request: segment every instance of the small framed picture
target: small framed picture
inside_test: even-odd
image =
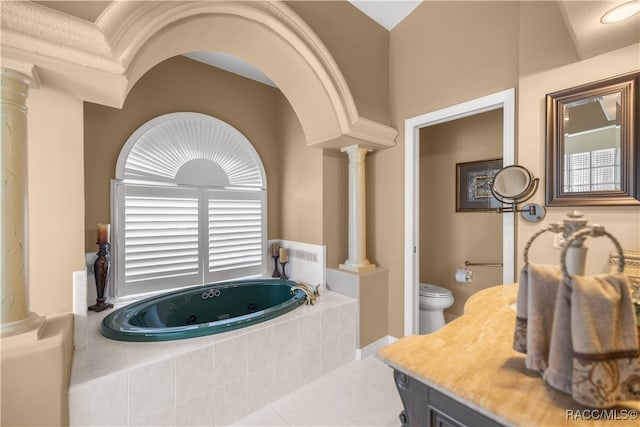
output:
[[[491,192],[491,187],[495,175],[502,167],[503,159],[493,159],[480,161],[461,163],[456,164],[456,212],[466,212],[489,211],[494,210],[502,204],[494,198]]]

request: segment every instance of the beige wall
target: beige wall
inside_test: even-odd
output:
[[[305,20],[326,46],[335,60],[347,83],[361,116],[384,123],[390,123],[389,108],[389,32],[346,1],[287,1],[288,5]]]
[[[37,338],[25,335],[3,338],[1,360],[2,379],[1,384],[2,405],[0,417],[0,424],[4,426],[69,426],[69,412],[68,387],[71,373],[73,354],[73,316],[68,313],[47,317],[47,323]]]
[[[516,87],[518,108],[516,119],[517,139],[517,160],[543,179],[540,187],[544,189],[544,94],[638,68],[638,45],[617,52],[577,63],[578,58],[557,6],[544,2],[426,2],[391,32],[390,59],[392,125],[400,131],[399,146],[372,156],[378,170],[374,179],[374,197],[386,200],[376,204],[375,241],[382,242],[372,249],[380,263],[390,269],[389,314],[389,334],[403,336],[403,294],[404,290],[403,257],[403,211],[396,208],[405,201],[402,197],[404,164],[403,123],[408,118],[512,87]],[[639,216],[637,208],[608,207],[604,208],[580,208],[592,221],[610,225],[612,233],[622,236],[622,244],[627,248],[640,248]],[[568,209],[551,208],[544,222],[533,225],[517,219],[518,268],[522,255],[522,249],[531,234],[549,222],[561,219]],[[591,271],[606,271],[606,253],[612,248],[599,245],[602,249],[592,250],[590,265]],[[549,249],[550,243],[532,251],[532,258],[554,263],[558,256]],[[543,204],[544,191],[540,190],[535,198]],[[536,250],[546,255],[539,256]]]
[[[572,36],[566,26],[559,5],[554,1],[521,1],[519,5],[519,43],[518,47],[519,55],[519,75],[523,76],[578,61],[580,57],[573,44]]]
[[[469,267],[473,272],[472,284],[457,284],[454,277],[456,268],[463,267],[466,259],[472,262],[502,262],[502,217],[494,212],[456,212],[456,163],[502,158],[502,109],[500,109],[425,128],[420,133],[420,281],[445,287],[453,291],[454,305],[446,311],[457,316],[463,314],[464,304],[469,296],[482,289],[502,282],[502,269],[493,267]]]
[[[528,168],[537,176],[542,176],[541,189],[545,186],[544,174],[545,166],[545,95],[548,93],[636,70],[640,67],[640,45],[636,44],[631,46],[585,60],[527,76],[521,77],[519,84],[519,102],[518,162]],[[587,217],[590,222],[601,224],[619,240],[624,249],[640,249],[640,207],[612,207],[575,207]],[[547,215],[542,223],[533,225],[520,221],[518,225],[517,256],[519,266],[522,259],[524,246],[535,231],[551,222],[561,221],[574,207],[548,207]],[[615,249],[606,237],[588,241],[587,273],[592,274],[607,271],[608,254]],[[555,262],[559,256],[559,249],[552,249],[551,236],[541,236],[532,246],[529,259],[536,262],[546,263]],[[540,190],[532,201],[544,204],[544,190]]]
[[[322,150],[306,146],[304,133],[298,120],[288,101],[280,94],[277,103],[278,141],[272,148],[275,154],[280,157],[280,165],[278,170],[272,172],[272,175],[279,175],[280,182],[279,191],[281,199],[281,205],[279,209],[280,234],[273,237],[293,241],[297,241],[315,244],[322,244],[323,221],[322,223],[323,205],[322,180],[323,179]]]
[[[391,103],[392,125],[399,130],[398,146],[375,154],[372,158],[376,172],[372,182],[376,214],[374,230],[376,246],[372,250],[381,265],[389,268],[390,277],[389,294],[389,335],[403,336],[404,296],[404,259],[403,255],[404,195],[404,121],[409,118],[482,96],[517,86],[518,76],[518,31],[519,9],[516,2],[424,2],[404,21],[391,31],[390,53],[391,69]]]
[[[86,210],[85,248],[87,252],[96,252],[96,223],[110,221],[110,179],[114,178],[116,162],[121,149],[129,136],[146,121],[163,114],[179,111],[195,111],[216,117],[235,127],[251,141],[262,161],[267,175],[268,195],[268,226],[270,239],[280,236],[280,216],[281,158],[278,147],[276,125],[278,90],[183,57],[175,57],[159,64],[142,77],[131,91],[122,109],[115,109],[85,102],[84,114],[85,128],[84,140],[85,150],[84,158]]]
[[[82,101],[59,91],[44,86],[30,91],[28,101],[28,188],[29,247],[28,272],[30,309],[40,315],[63,313],[72,311],[72,271],[84,270],[84,238],[83,234],[84,212],[83,134]]]
[[[346,219],[348,215],[348,162],[347,155],[337,150],[324,150],[323,155],[323,212],[322,216],[323,226],[323,241],[327,248],[327,267],[336,268],[348,258],[348,225]]]

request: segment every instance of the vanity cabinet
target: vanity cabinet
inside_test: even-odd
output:
[[[479,291],[467,300],[464,315],[435,332],[422,335],[407,335],[396,342],[379,350],[377,356],[394,370],[394,380],[404,408],[400,416],[403,427],[516,426],[536,426],[575,427],[579,425],[596,425],[600,427],[619,427],[630,423],[615,417],[604,417],[612,411],[592,412],[574,401],[570,395],[548,386],[541,377],[525,367],[525,355],[512,350],[516,312],[512,309],[518,289],[515,284],[495,286]],[[640,401],[627,401],[621,406],[635,414],[640,413]],[[589,420],[580,417],[594,416],[598,414],[601,418]]]
[[[403,427],[492,427],[501,425],[455,400],[450,398],[410,376],[394,369],[394,380],[402,401],[404,409],[399,417]]]

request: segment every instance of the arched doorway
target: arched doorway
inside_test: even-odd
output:
[[[307,145],[338,148],[354,143],[344,141],[341,137],[348,136],[372,149],[386,148],[395,145],[396,130],[386,125],[360,116],[346,81],[332,56],[310,27],[284,2],[232,1],[198,2],[131,2],[113,1],[93,23],[72,19],[68,16],[29,2],[12,2],[3,6],[3,32],[22,35],[3,39],[3,56],[21,61],[25,56],[48,82],[83,100],[112,107],[121,107],[130,89],[144,73],[165,59],[188,52],[202,50],[226,52],[254,65],[276,83],[294,109],[304,130]]]

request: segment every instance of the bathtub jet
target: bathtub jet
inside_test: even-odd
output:
[[[116,310],[103,319],[101,326],[101,332],[105,337],[116,340],[142,342],[177,340],[215,334],[245,327],[277,317],[292,310],[305,303],[307,295],[292,281],[266,279],[268,280],[246,280],[227,282],[182,290],[148,298],[131,304]]]

